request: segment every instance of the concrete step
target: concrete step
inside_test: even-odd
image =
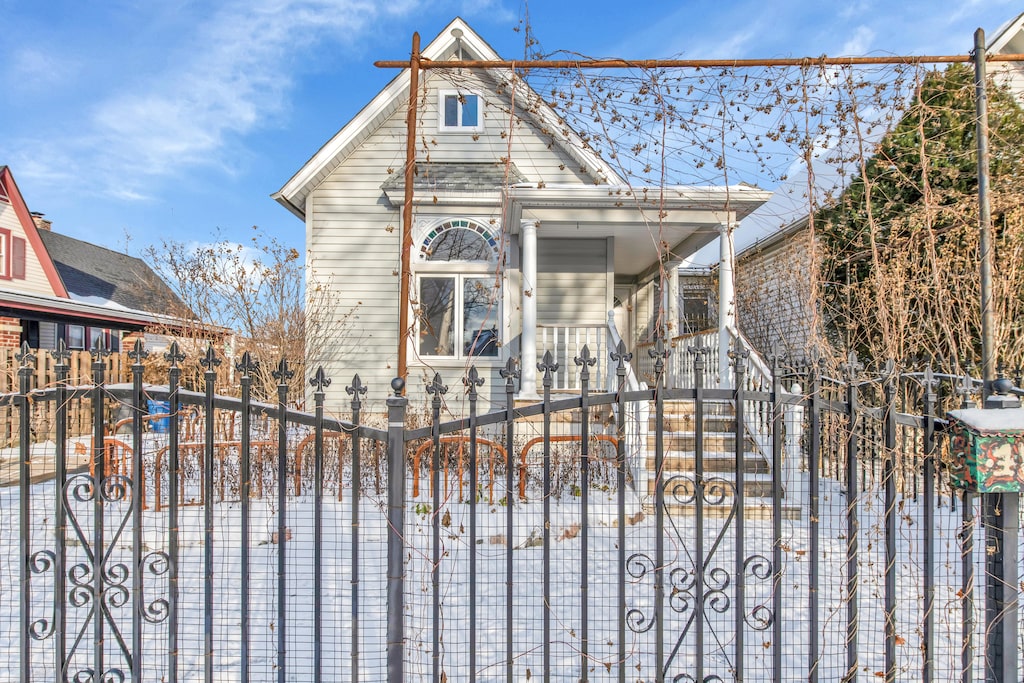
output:
[[[667,432],[694,432],[696,422],[694,416],[690,414],[683,414],[677,415],[665,414],[660,427]],[[704,427],[705,431],[726,432],[735,431],[736,423],[734,415],[704,415]],[[653,432],[658,428],[658,422],[652,410],[648,424],[649,430]]]
[[[711,451],[735,453],[736,436],[734,432],[716,432],[703,432],[703,448],[705,452]],[[685,451],[694,451],[696,447],[696,434],[691,431],[673,431],[663,433],[663,442],[666,450]],[[753,438],[747,434],[744,440],[744,452],[757,452],[759,447]],[[655,450],[656,444],[656,434],[649,432],[647,438],[647,447],[649,451]]]
[[[664,455],[664,466],[665,472],[681,472],[686,473],[693,472],[696,467],[696,458],[694,452],[678,451],[667,451]],[[711,453],[705,452],[702,459],[703,471],[708,472],[735,472],[735,455],[730,453]],[[770,474],[771,470],[770,463],[760,454],[749,452],[744,455],[744,472],[751,474]],[[646,467],[649,472],[655,472],[655,462],[653,453],[649,453],[646,462]]]

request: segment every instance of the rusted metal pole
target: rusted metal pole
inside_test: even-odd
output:
[[[444,61],[419,60],[418,69],[452,69],[465,68],[498,69],[606,69],[620,68],[643,69],[676,68],[719,68],[791,66],[795,67],[903,64],[927,64],[966,63],[974,61],[972,55],[893,56],[849,57],[830,57],[824,56],[816,57],[763,59],[653,59],[633,60],[619,59],[539,60],[466,60]],[[1024,62],[1024,54],[989,55],[988,62]],[[377,68],[406,68],[411,66],[411,61],[381,60],[373,63]]]
[[[996,362],[994,344],[994,314],[991,283],[993,259],[991,239],[991,213],[989,197],[990,180],[989,165],[989,135],[986,81],[986,57],[985,34],[980,27],[975,33],[974,57],[977,125],[977,161],[980,244],[980,282],[983,392],[986,399],[996,375]]]
[[[420,47],[420,37],[418,32],[413,34],[411,59],[402,65],[410,68],[409,100],[407,114],[407,145],[406,164],[404,172],[404,201],[402,217],[402,241],[400,283],[399,338],[397,376],[406,381],[408,373],[408,344],[410,328],[409,314],[410,310],[411,262],[413,206],[415,167],[416,128],[419,70],[421,64]]]

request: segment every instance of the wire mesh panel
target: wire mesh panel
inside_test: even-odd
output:
[[[706,353],[691,351],[692,387],[665,386],[666,351],[654,346],[652,388],[629,388],[625,350],[608,357],[620,389],[592,392],[588,347],[573,359],[580,392],[554,393],[555,358],[540,363],[543,399],[516,405],[517,369],[511,360],[503,371],[506,406],[480,413],[481,377],[473,370],[447,381],[435,375],[423,427],[409,428],[401,382],[392,387],[388,433],[369,426],[361,411],[366,388],[354,377],[343,420],[325,410],[323,373],[312,377],[313,414],[289,409],[283,362],[277,401],[258,403],[251,398],[251,359],[238,363],[239,396],[217,394],[218,359],[208,350],[202,384],[186,388],[176,370],[181,354],[171,349],[168,385],[142,385],[140,352],[131,361],[132,385],[107,386],[99,351],[92,385],[32,389],[26,376],[18,392],[0,397],[23,437],[3,451],[6,476],[0,494],[0,650],[13,662],[1,680],[124,680],[157,681],[228,680],[589,681],[838,680],[848,677],[930,681],[984,679],[988,629],[984,609],[993,541],[983,525],[983,498],[949,487],[950,448],[936,415],[962,399],[952,380],[925,373],[868,372],[851,361],[842,378],[827,377],[817,367],[773,368],[772,377],[727,388],[705,387]],[[93,415],[88,434],[68,436],[65,409]],[[36,412],[45,412],[57,439],[32,439]],[[734,353],[732,373],[743,381],[745,357]],[[442,422],[442,406],[464,417]]]

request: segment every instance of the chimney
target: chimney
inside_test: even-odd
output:
[[[52,221],[48,220],[43,217],[46,215],[40,212],[32,211],[31,216],[38,230],[51,231]]]

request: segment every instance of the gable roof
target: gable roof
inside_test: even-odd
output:
[[[171,308],[184,307],[182,302],[145,262],[137,258],[51,231],[40,231],[39,235],[53,261],[71,299],[84,302],[95,303],[112,302],[118,306],[139,311],[158,313],[168,313]]]
[[[24,200],[8,166],[0,164],[0,187],[6,201],[10,203],[30,245],[41,266],[54,295],[58,297],[67,297],[68,295],[63,283],[39,235],[39,231]]]
[[[387,120],[399,107],[407,102],[410,74],[407,67],[332,138],[277,192],[270,196],[300,218],[305,219],[305,202],[309,193],[355,149]],[[420,52],[422,60],[444,61],[452,58],[459,48],[466,58],[478,60],[501,60],[500,56],[460,18],[456,18]],[[614,169],[589,148],[573,131],[568,130],[566,139],[557,143],[599,183],[624,184],[623,180]],[[543,126],[565,128],[559,116],[527,85],[520,79],[514,79],[517,101],[536,103],[525,115],[536,119]]]

